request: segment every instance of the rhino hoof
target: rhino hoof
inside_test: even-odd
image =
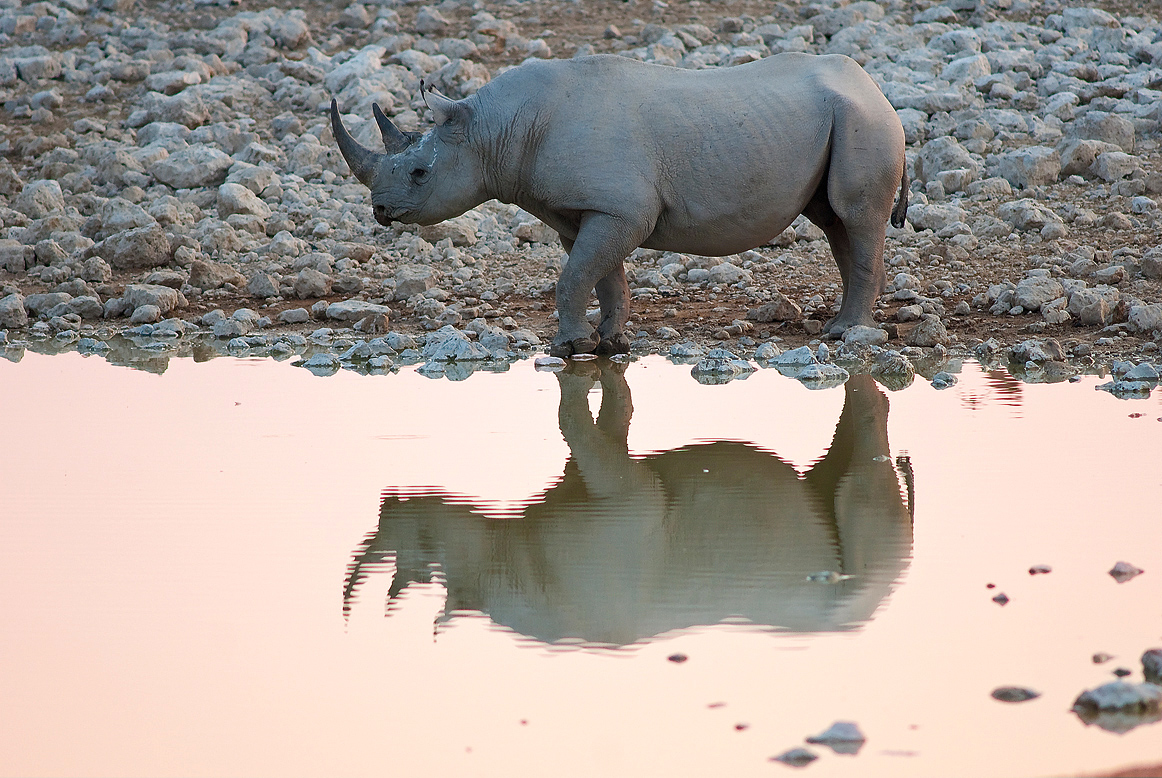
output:
[[[567,358],[577,354],[594,353],[598,346],[598,341],[591,337],[583,337],[560,343],[555,343],[550,346],[549,355],[562,358]]]
[[[607,356],[618,354],[626,354],[630,352],[630,345],[628,337],[623,333],[619,332],[610,336],[603,337],[599,343],[595,353],[600,355]]]

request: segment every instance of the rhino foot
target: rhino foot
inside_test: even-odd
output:
[[[600,343],[593,337],[582,337],[560,343],[554,343],[550,346],[549,355],[561,358],[567,358],[577,354],[590,353],[594,353]]]
[[[603,336],[598,345],[595,353],[600,355],[607,356],[618,354],[626,354],[630,352],[630,343],[628,337],[623,333],[619,332],[608,336]]]

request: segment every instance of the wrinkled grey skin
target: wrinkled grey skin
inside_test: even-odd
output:
[[[910,465],[893,468],[887,431],[889,402],[869,376],[854,376],[845,386],[845,400],[829,451],[804,474],[771,452],[737,441],[706,442],[640,457],[630,456],[627,441],[633,407],[622,365],[579,362],[557,376],[560,384],[559,426],[570,452],[561,480],[504,519],[488,518],[476,499],[429,488],[420,492],[389,489],[384,493],[378,526],[355,553],[344,590],[345,610],[350,611],[364,582],[392,560],[395,568],[388,594],[389,610],[411,582],[430,581],[437,570],[448,592],[442,621],[466,610],[486,613],[495,622],[544,643],[572,637],[596,644],[628,645],[668,632],[742,616],[757,625],[809,632],[850,630],[871,618],[907,565],[912,545],[912,517],[899,480],[909,484]],[[596,379],[601,385],[601,408],[595,422],[588,401]],[[850,576],[830,583],[810,579],[823,570]]]
[[[534,62],[506,72],[466,99],[455,102],[432,91],[424,94],[438,126],[423,135],[400,132],[376,109],[387,152],[367,150],[347,135],[333,102],[332,123],[339,146],[354,174],[370,188],[377,221],[432,224],[457,215],[491,198],[519,205],[557,231],[568,256],[557,285],[559,328],[551,354],[626,352],[629,291],[622,260],[637,247],[714,256],[730,255],[768,243],[802,213],[823,229],[832,248],[845,287],[841,309],[825,330],[836,335],[855,325],[874,326],[873,305],[884,286],[884,232],[888,221],[903,225],[907,188],[903,131],[897,115],[871,78],[851,58],[786,53],[736,67],[694,71],[651,65],[612,55]],[[584,316],[589,294],[596,291],[602,318],[595,332]],[[893,213],[897,187],[902,195]]]

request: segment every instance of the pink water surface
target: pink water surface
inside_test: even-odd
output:
[[[443,776],[758,776],[794,772],[768,760],[839,720],[857,721],[868,740],[857,756],[839,756],[820,746],[812,776],[1049,776],[1162,762],[1162,723],[1118,735],[1083,725],[1068,709],[1079,692],[1110,680],[1115,665],[1139,672],[1141,651],[1162,645],[1162,402],[1116,400],[1087,379],[1076,385],[1022,385],[968,364],[954,388],[937,392],[924,382],[888,395],[891,456],[907,453],[915,475],[914,532],[902,572],[869,619],[843,631],[793,632],[732,623],[683,630],[618,650],[541,645],[478,614],[444,616],[441,580],[409,586],[386,615],[391,564],[367,578],[349,611],[343,612],[344,582],[353,554],[377,522],[384,489],[426,489],[468,496],[487,513],[518,510],[560,478],[569,451],[558,427],[558,379],[525,363],[456,383],[415,375],[317,377],[283,363],[249,360],[175,361],[161,377],[79,357],[27,355],[20,364],[0,363],[0,776],[354,776],[420,774]],[[632,364],[625,375],[634,397],[628,449],[639,457],[707,440],[746,440],[805,471],[828,450],[844,401],[844,389],[810,391],[770,370],[724,386],[700,386],[681,368],[655,358]],[[1015,706],[990,699],[992,688],[1012,684],[1034,687],[1042,697]],[[1120,586],[1105,572],[1121,558],[1148,572]],[[1052,565],[1050,575],[1028,576],[1032,564]],[[1117,657],[1105,666],[1090,662],[1099,650]],[[1004,608],[989,599],[999,590],[1012,599]]]

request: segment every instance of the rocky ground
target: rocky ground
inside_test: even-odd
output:
[[[934,376],[950,354],[1013,362],[1029,380],[1063,380],[1083,369],[1114,369],[1121,392],[1140,397],[1156,383],[1162,325],[1162,168],[1162,22],[1119,0],[1088,8],[1022,0],[827,2],[528,0],[338,5],[304,0],[293,11],[262,2],[87,0],[25,3],[0,0],[0,152],[0,354],[79,349],[158,369],[172,354],[314,354],[317,369],[377,369],[424,360],[435,375],[539,353],[554,331],[554,281],[564,255],[552,232],[515,206],[490,202],[440,226],[382,228],[373,220],[366,190],[351,177],[333,142],[325,110],[334,95],[353,134],[369,146],[379,142],[370,106],[377,102],[403,129],[422,129],[428,121],[418,88],[421,77],[458,99],[528,58],[606,52],[684,68],[726,67],[785,51],[848,54],[864,65],[900,113],[907,137],[912,203],[906,228],[887,230],[888,288],[878,304],[879,330],[864,328],[838,343],[817,340],[823,322],[838,309],[840,279],[821,231],[802,219],[764,248],[716,259],[639,249],[629,260],[635,353],[659,352],[698,363],[707,380],[721,380],[758,363],[781,364],[805,380],[832,381],[846,368]]]

